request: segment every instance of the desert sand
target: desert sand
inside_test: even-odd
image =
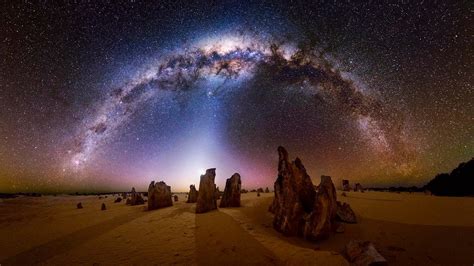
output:
[[[358,216],[358,224],[345,224],[345,232],[333,235],[328,239],[312,243],[296,237],[285,237],[272,228],[272,214],[267,211],[274,193],[262,193],[258,198],[256,193],[242,194],[242,208],[223,208],[203,214],[195,214],[195,203],[185,203],[185,194],[179,194],[179,200],[171,207],[146,212],[146,205],[129,206],[124,203],[113,203],[114,197],[110,196],[100,199],[96,196],[60,196],[22,197],[1,200],[0,205],[0,265],[78,265],[132,265],[136,264],[159,265],[177,264],[194,265],[349,265],[340,252],[350,239],[371,240],[390,265],[472,265],[474,261],[474,198],[437,197],[418,194],[378,192],[346,192],[347,197],[342,197],[338,190],[338,200],[349,203]],[[77,202],[82,202],[83,209],[76,209]],[[101,211],[101,203],[106,203],[107,210]]]

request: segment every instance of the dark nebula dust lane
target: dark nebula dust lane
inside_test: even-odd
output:
[[[420,184],[437,172],[444,171],[471,157],[474,149],[472,114],[474,110],[472,50],[468,26],[473,19],[464,3],[444,3],[434,8],[425,4],[395,5],[314,2],[308,3],[259,2],[245,4],[226,1],[212,7],[192,2],[175,3],[128,3],[120,5],[70,3],[63,7],[14,4],[4,11],[7,26],[2,31],[1,55],[5,58],[0,78],[1,99],[0,189],[13,190],[26,186],[48,190],[77,189],[95,190],[146,186],[150,179],[164,179],[173,187],[184,190],[207,168],[217,167],[218,183],[238,171],[248,186],[271,186],[275,175],[276,147],[283,145],[306,162],[309,173],[315,179],[321,174],[332,175],[336,180],[346,178],[372,185]]]

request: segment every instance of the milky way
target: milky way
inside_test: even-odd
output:
[[[384,102],[371,96],[363,86],[353,81],[348,73],[341,72],[319,48],[300,44],[303,48],[296,48],[296,45],[286,45],[285,40],[259,39],[257,34],[237,33],[230,32],[219,38],[201,41],[194,45],[179,49],[175,52],[165,56],[156,65],[150,66],[146,72],[139,73],[138,77],[127,82],[121,87],[112,90],[107,98],[85,128],[81,128],[76,140],[77,146],[71,149],[70,167],[80,170],[92,158],[97,147],[101,146],[106,139],[116,134],[122,124],[127,123],[131,115],[151,98],[161,91],[184,91],[202,89],[203,85],[197,86],[197,82],[214,77],[220,77],[225,81],[229,79],[239,79],[243,76],[250,78],[263,69],[267,75],[273,75],[282,88],[305,84],[305,90],[316,92],[313,97],[320,97],[335,104],[355,121],[364,137],[368,139],[374,151],[394,160],[394,149],[398,149],[396,154],[407,150],[403,137],[403,113],[393,113],[395,109],[386,106]]]

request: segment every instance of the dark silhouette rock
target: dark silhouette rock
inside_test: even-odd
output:
[[[278,177],[274,184],[274,199],[269,211],[274,213],[273,227],[278,231],[284,234],[293,236],[302,235],[304,227],[304,215],[311,212],[314,204],[316,193],[310,178],[301,162],[299,158],[292,162],[288,161],[288,153],[281,145],[278,149],[279,156],[278,171]]]
[[[128,198],[126,200],[126,205],[131,205],[131,200],[132,199]]]
[[[114,202],[115,203],[119,203],[123,200],[122,199],[121,197],[117,197]]]
[[[82,209],[83,207],[81,202],[80,201],[77,205],[77,209]]]
[[[474,158],[469,161],[462,163],[449,174],[445,173],[443,174],[439,174],[426,185],[423,189],[430,191],[433,195],[442,196],[474,196]]]
[[[174,195],[173,197],[175,202],[177,202],[179,198],[178,199],[178,195]]]
[[[260,192],[257,192],[257,197],[260,197]]]
[[[345,191],[350,191],[350,187],[349,180],[342,180],[342,190]]]
[[[368,241],[359,241],[351,240],[345,247],[344,252],[349,262],[353,265],[387,265],[386,259],[377,251],[372,243]]]
[[[190,190],[188,194],[187,204],[188,203],[193,203],[197,202],[198,195],[198,191],[196,190],[195,185],[190,185]]]
[[[264,192],[263,188],[258,188],[257,191],[259,193],[264,193]]]
[[[336,211],[337,217],[338,219],[343,222],[350,223],[357,223],[357,219],[355,214],[353,210],[351,209],[350,205],[346,203],[342,203],[338,201],[337,202],[337,213]]]
[[[134,187],[132,187],[132,190],[130,194],[130,201],[128,201],[128,198],[126,204],[134,206],[136,205],[140,205],[144,204],[144,199],[143,199],[141,194],[136,192]]]
[[[337,207],[336,195],[336,191],[330,176],[321,176],[321,182],[318,189],[315,199],[314,205],[312,211],[306,219],[303,236],[308,239],[312,240],[316,240],[328,237],[333,230],[333,223],[336,217]]]
[[[296,158],[292,163],[288,159],[288,152],[282,147],[278,147],[279,156],[278,173],[278,177],[275,183],[274,192],[275,196],[272,204],[269,210],[275,214],[273,222],[274,228],[285,235],[292,236],[302,236],[307,239],[314,240],[325,238],[331,233],[337,230],[336,214],[337,210],[336,190],[330,176],[321,176],[321,182],[317,187],[313,186],[311,179],[307,173],[300,159]]]
[[[265,192],[266,193],[270,193],[270,191],[268,187],[266,187]]]
[[[241,178],[239,174],[235,173],[232,177],[227,179],[223,195],[219,206],[220,208],[229,207],[240,207],[241,185]]]
[[[106,206],[105,203],[102,203],[101,208],[102,212],[104,210],[106,210]]]
[[[196,207],[196,213],[204,213],[212,210],[217,209],[216,193],[215,178],[216,173],[215,172],[216,168],[210,168],[212,169],[207,169],[205,174],[200,176],[200,181],[199,190]]]
[[[244,193],[248,193],[248,190],[244,189],[241,189],[241,193],[244,194]]]
[[[355,192],[359,191],[360,192],[364,191],[363,190],[363,188],[361,184],[360,183],[356,183],[354,189]]]
[[[167,185],[166,184],[166,183],[162,181],[155,183],[155,181],[152,181],[149,186],[148,191],[148,210],[152,210],[171,206],[173,205],[172,198],[171,187]]]

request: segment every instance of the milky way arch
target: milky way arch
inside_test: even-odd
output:
[[[82,169],[94,155],[98,147],[104,144],[106,140],[116,134],[120,127],[127,122],[142,104],[156,96],[159,91],[176,91],[183,92],[197,88],[196,83],[212,77],[220,77],[224,79],[239,79],[243,77],[252,78],[257,71],[266,71],[267,75],[272,75],[282,88],[294,85],[306,85],[303,87],[316,92],[317,97],[334,102],[346,115],[354,120],[361,134],[375,151],[385,156],[404,150],[403,129],[403,118],[380,100],[373,96],[345,73],[339,70],[318,47],[303,45],[292,45],[273,40],[240,33],[198,42],[190,48],[180,49],[170,53],[151,67],[120,87],[111,91],[97,111],[82,124],[75,138],[74,148],[70,149],[67,164],[72,169]]]

